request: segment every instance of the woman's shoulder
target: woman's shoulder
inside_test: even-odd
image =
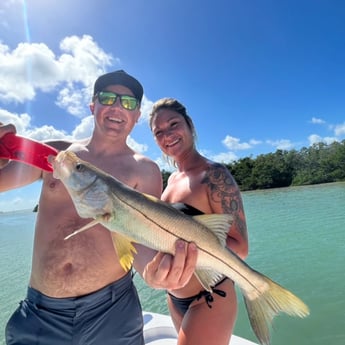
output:
[[[232,176],[231,172],[230,171],[225,164],[217,162],[212,161],[208,161],[207,164],[207,168],[205,169],[206,175],[213,174],[219,174],[222,176]]]
[[[214,192],[215,189],[220,189],[224,190],[230,188],[238,188],[237,184],[233,176],[228,168],[223,164],[215,162],[211,162],[213,163],[209,163],[208,167],[204,174],[202,181],[202,184],[206,184],[211,191]]]
[[[222,163],[210,160],[207,160],[206,165],[207,163],[208,168],[215,169],[222,169],[227,170],[227,168],[224,163]]]

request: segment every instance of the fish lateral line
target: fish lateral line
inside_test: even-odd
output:
[[[135,211],[147,220],[156,226],[163,231],[170,235],[171,235],[177,239],[180,239],[188,243],[195,242],[192,238],[189,240],[183,237],[176,235],[176,233],[168,228],[163,226],[161,223],[156,221],[151,215],[147,215],[132,202],[127,202],[126,198],[122,198],[118,195],[116,195],[117,200],[118,199],[129,208]],[[191,218],[200,225],[207,230],[212,232],[214,236],[221,240],[221,239],[217,233],[213,231],[212,227],[209,226],[205,221],[201,221],[202,216],[203,217],[207,218],[215,215],[206,214],[194,216],[187,216],[182,212],[179,211],[172,207],[173,212],[177,211],[186,219]],[[165,207],[171,207],[168,203],[163,202],[158,198],[154,196],[144,193],[139,193],[137,190],[124,186],[136,193],[140,194],[150,203],[155,203],[161,205]],[[212,252],[198,246],[198,248],[213,257],[217,258]],[[223,217],[222,213],[216,216]],[[232,222],[233,221],[229,222],[229,227]],[[225,265],[227,263],[224,261]]]

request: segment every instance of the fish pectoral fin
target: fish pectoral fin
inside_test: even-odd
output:
[[[95,219],[93,220],[82,227],[80,229],[76,230],[72,233],[64,238],[64,240],[66,240],[82,232],[87,230],[96,225],[101,223],[102,222],[98,219]]]
[[[138,253],[132,243],[133,241],[129,239],[129,238],[117,233],[111,231],[111,235],[113,243],[114,246],[119,259],[119,261],[123,269],[127,272],[131,269],[134,259],[134,255],[132,255]]]
[[[212,292],[212,286],[216,285],[216,284],[223,276],[223,275],[216,271],[210,269],[206,269],[198,268],[200,269],[196,269],[194,273],[197,278],[204,289],[210,292]]]
[[[195,220],[209,228],[217,237],[219,240],[222,246],[225,247],[226,245],[227,234],[228,234],[230,227],[233,221],[233,219],[232,215],[228,214],[207,214],[203,215],[199,215],[193,216],[194,220]]]

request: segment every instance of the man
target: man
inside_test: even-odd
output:
[[[79,217],[69,196],[61,181],[54,179],[51,174],[34,167],[13,161],[9,162],[2,160],[0,166],[4,166],[0,171],[0,191],[4,191],[22,186],[40,179],[43,180],[36,223],[31,273],[27,296],[9,320],[6,329],[6,341],[8,345],[19,344],[29,345],[34,344],[50,345],[59,344],[127,344],[140,345],[144,344],[142,330],[143,324],[139,300],[131,278],[131,273],[126,273],[121,267],[115,251],[109,231],[100,225],[69,240],[63,240],[66,236],[90,221]],[[127,138],[140,116],[140,105],[143,94],[142,85],[134,78],[121,70],[102,75],[95,81],[93,98],[89,108],[94,116],[94,130],[90,139],[84,144],[74,143],[67,149],[75,151],[80,158],[93,164],[130,186],[142,192],[159,197],[162,189],[161,174],[157,165],[146,157],[133,151],[126,143]],[[196,256],[196,246],[177,241],[175,258],[163,253],[156,254],[153,250],[137,245],[138,254],[135,258],[134,266],[150,285],[157,288],[176,288],[186,284],[195,268]],[[14,125],[0,126],[0,137],[9,132],[15,132]],[[56,141],[49,143],[60,150],[68,148],[68,143]]]

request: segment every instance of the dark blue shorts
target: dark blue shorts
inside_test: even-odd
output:
[[[136,289],[132,281],[131,272],[130,272],[118,281],[100,290],[88,295],[72,298],[52,298],[44,295],[32,288],[28,288],[27,298],[22,302],[10,319],[6,327],[6,345],[112,345],[144,345],[142,312]]]

